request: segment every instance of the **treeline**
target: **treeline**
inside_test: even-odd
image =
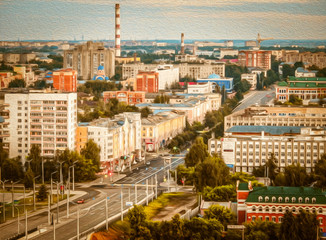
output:
[[[236,224],[236,217],[231,211],[221,206],[214,205],[205,211],[203,218],[198,217],[194,217],[189,220],[183,219],[177,214],[169,221],[154,221],[148,220],[143,206],[139,206],[135,205],[128,213],[126,221],[120,222],[111,228],[117,233],[117,228],[119,229],[118,234],[122,239],[141,240],[159,240],[163,239],[178,240],[209,240],[213,239],[220,240],[242,240],[241,232],[232,230],[227,230],[227,225]],[[295,216],[290,212],[285,213],[281,224],[267,221],[256,220],[255,222],[244,223],[245,228],[244,233],[246,240],[281,240],[286,239],[309,240],[314,240],[318,236],[319,224],[315,214],[309,213],[303,211]]]
[[[271,154],[266,163],[258,168],[254,168],[253,175],[257,177],[264,177],[268,176],[271,180],[271,184],[275,186],[292,186],[296,187],[303,186],[308,186],[312,185],[319,188],[326,188],[326,178],[325,174],[326,170],[326,154],[321,155],[319,160],[315,164],[315,166],[311,173],[307,173],[305,167],[301,166],[299,162],[290,164],[285,168],[284,172],[280,172],[279,168],[277,166],[278,160],[273,153]]]
[[[62,170],[65,182],[67,177],[69,168],[75,161],[75,181],[86,181],[95,179],[95,174],[99,171],[100,163],[100,148],[90,139],[80,153],[67,149],[61,152],[57,152],[54,158],[49,159],[41,156],[41,151],[38,145],[32,145],[30,152],[27,157],[25,162],[25,166],[23,166],[20,158],[9,158],[7,151],[3,149],[3,145],[0,144],[0,154],[1,180],[8,180],[13,181],[22,180],[26,187],[32,187],[34,176],[42,176],[42,159],[44,164],[44,181],[50,181],[51,173],[58,171],[57,173],[53,175],[54,179],[59,179],[59,163],[62,162]],[[37,179],[40,181],[41,177]]]

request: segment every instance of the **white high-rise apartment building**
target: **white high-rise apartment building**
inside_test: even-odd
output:
[[[25,163],[25,158],[28,154],[30,149],[33,144],[39,145],[41,150],[41,155],[45,157],[53,157],[57,150],[63,150],[67,148],[73,150],[75,149],[75,139],[77,123],[77,93],[61,93],[41,91],[34,91],[15,93],[5,93],[4,97],[4,101],[6,108],[10,113],[10,118],[4,120],[9,122],[9,136],[5,141],[10,143],[9,152],[9,157],[14,157],[21,156],[22,162]]]

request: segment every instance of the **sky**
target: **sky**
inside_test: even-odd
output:
[[[121,9],[121,40],[129,40],[180,39],[180,34],[184,31],[186,39],[255,39],[259,32],[263,38],[272,37],[276,39],[326,39],[326,0],[114,0],[0,0],[0,40],[81,40],[83,35],[85,40],[114,40],[114,13],[115,3],[120,3]]]

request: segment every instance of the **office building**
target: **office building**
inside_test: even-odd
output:
[[[177,66],[179,66],[180,78],[189,77],[193,79],[197,79],[206,78],[210,75],[212,74],[216,74],[222,77],[226,76],[225,75],[225,63],[221,62],[217,63],[213,63],[195,64],[182,63]]]
[[[99,65],[104,67],[104,71],[107,76],[112,77],[115,73],[115,49],[108,49],[104,47],[104,43],[100,42],[96,42],[88,41],[87,43],[78,45],[72,50],[64,50],[64,62],[63,64],[64,68],[71,68],[77,71],[79,81],[80,80],[90,80],[97,74]]]
[[[58,90],[66,92],[77,92],[77,72],[76,70],[68,69],[60,69],[62,70],[53,71],[52,77],[53,75],[53,87]]]
[[[309,173],[313,170],[321,155],[325,153],[326,143],[326,128],[317,127],[279,126],[235,126],[225,131],[224,138],[219,139],[211,138],[208,142],[208,149],[211,154],[216,153],[221,154],[225,162],[237,172],[247,172],[251,173],[253,169],[261,166],[265,164],[273,152],[276,159],[276,164],[280,171],[284,171],[284,168],[293,164],[300,164]]]
[[[267,70],[271,69],[271,57],[272,53],[271,51],[257,50],[241,50],[243,51],[239,51],[238,59],[241,66],[252,67],[257,67],[262,68]]]
[[[252,125],[257,126],[290,126],[313,127],[326,127],[326,107],[319,107],[287,106],[280,106],[252,106],[242,110],[233,113],[229,115],[224,117],[224,131],[225,131],[234,126],[248,126]]]

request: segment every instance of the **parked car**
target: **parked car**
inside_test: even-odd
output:
[[[78,204],[82,204],[86,201],[84,199],[80,199],[78,200],[77,201]]]

